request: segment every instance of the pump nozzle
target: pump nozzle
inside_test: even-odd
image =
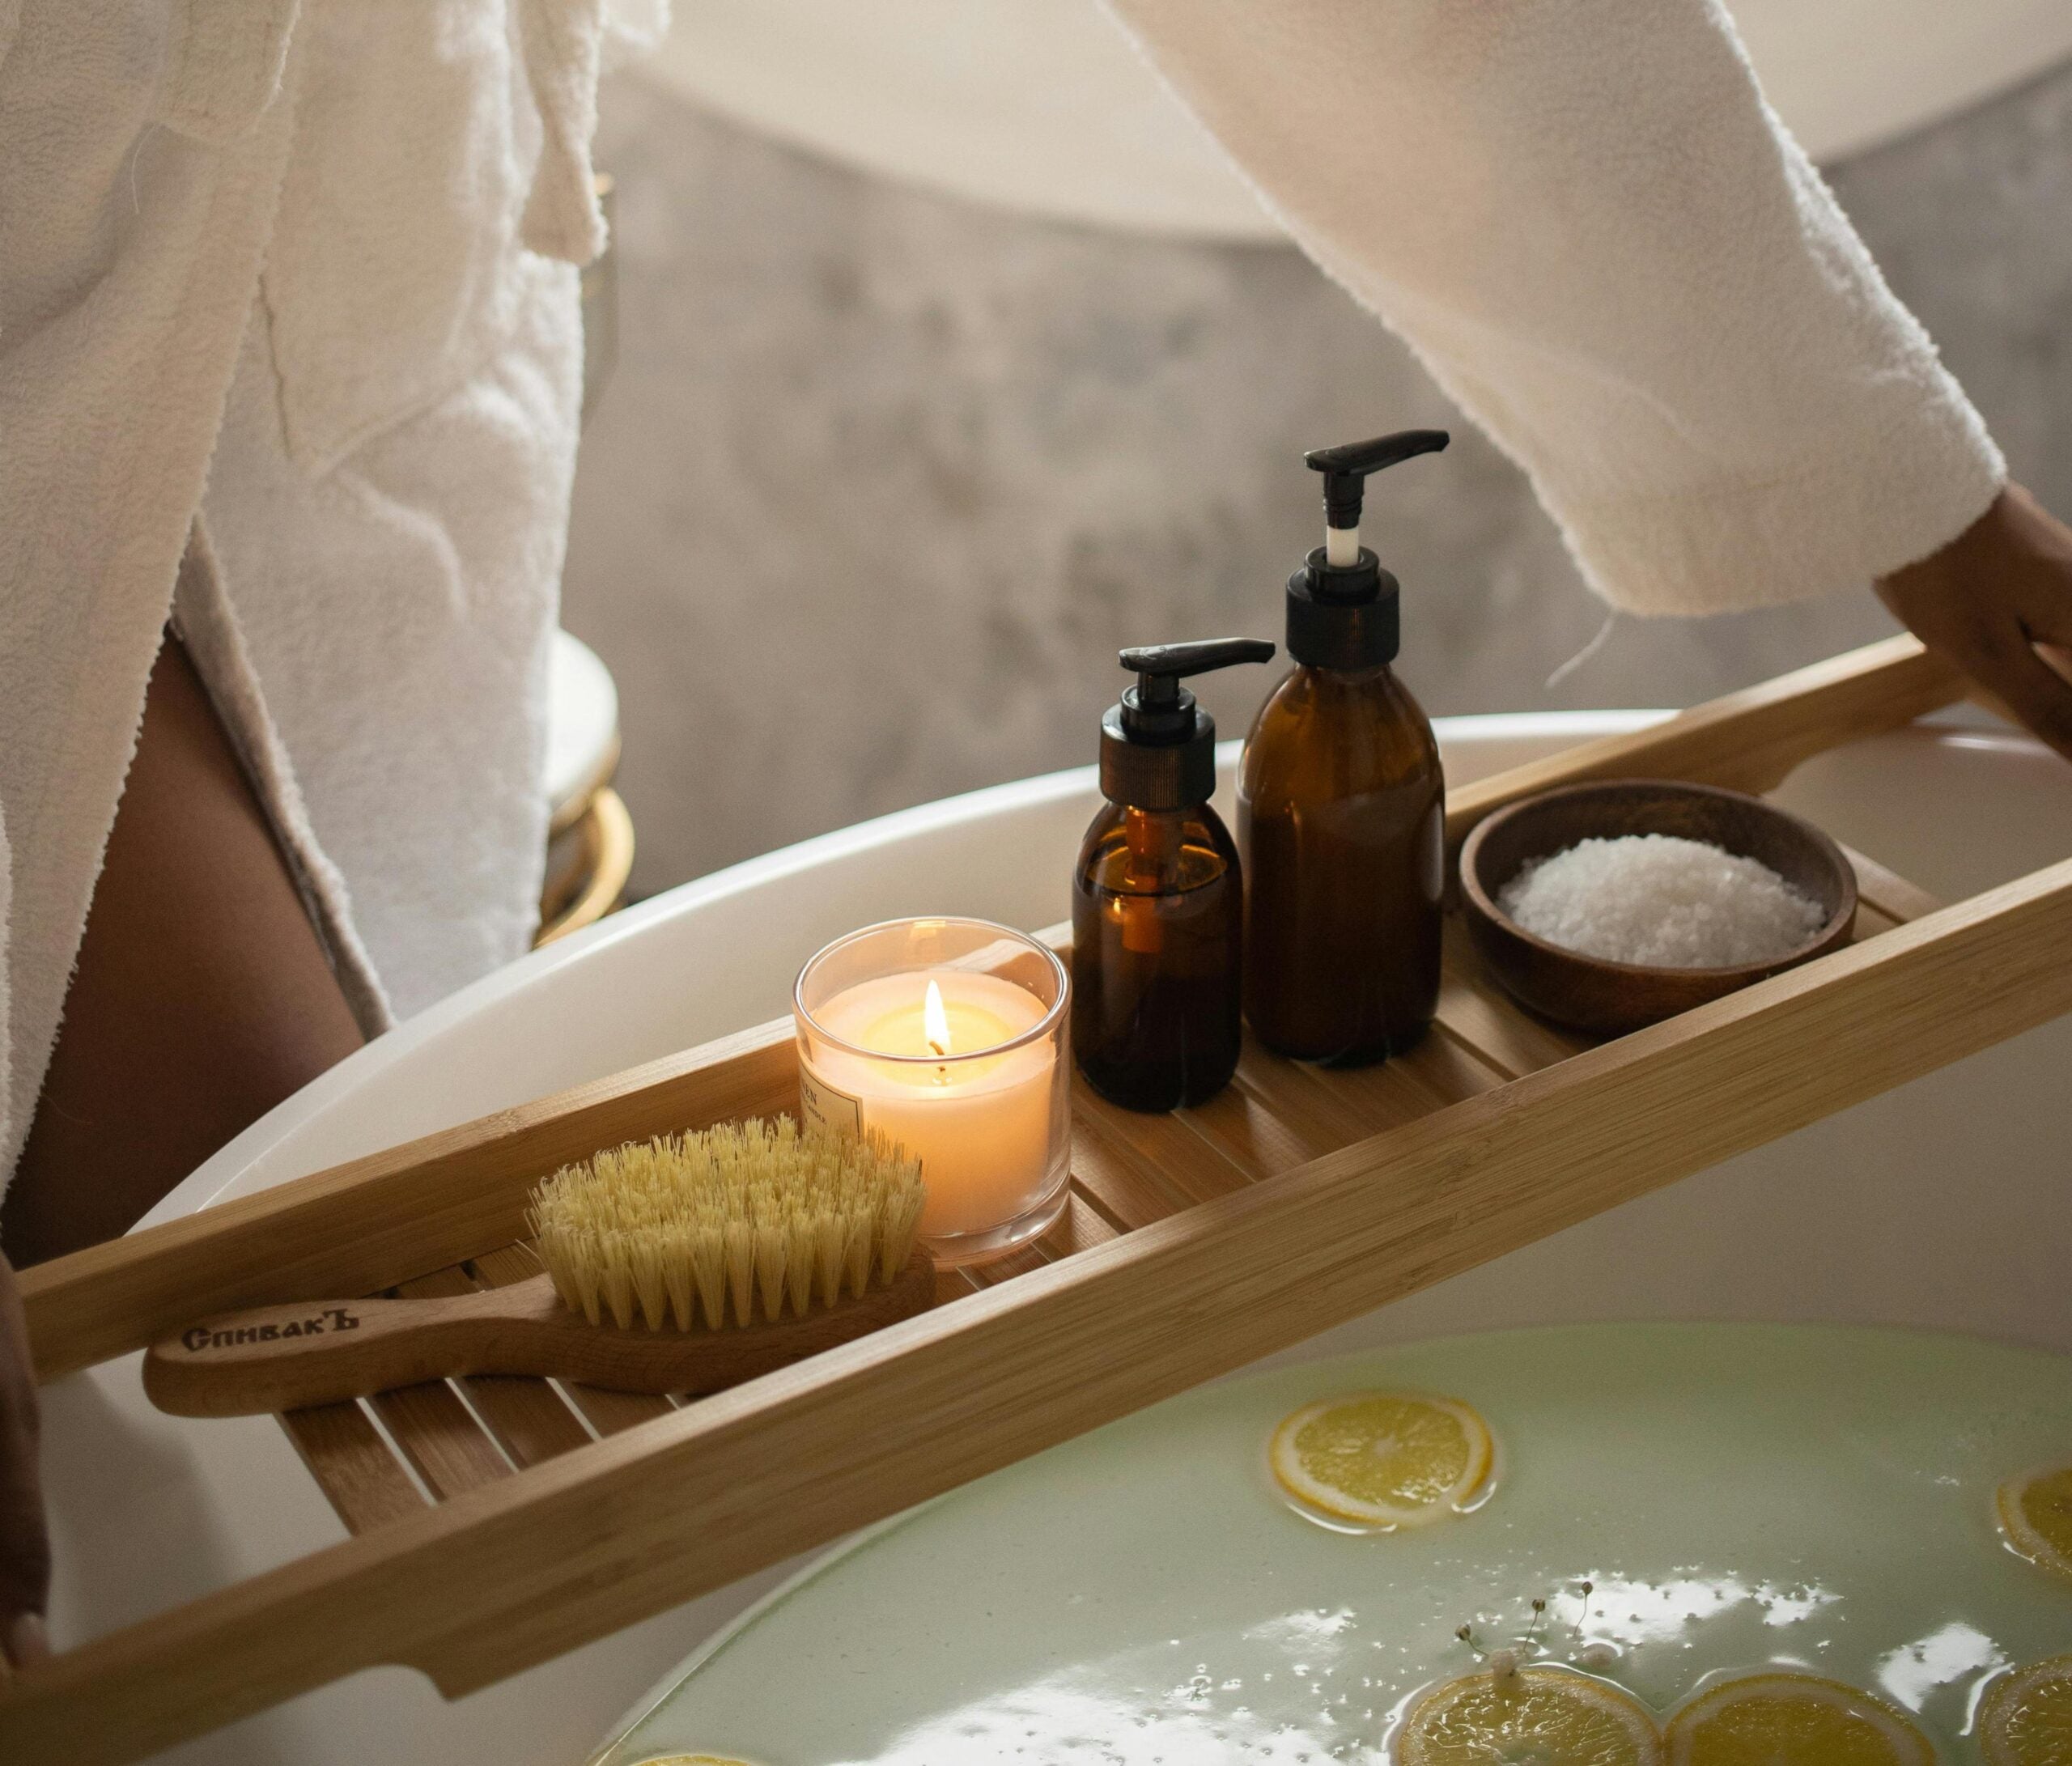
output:
[[[1208,801],[1215,787],[1214,720],[1180,683],[1182,678],[1236,664],[1270,661],[1276,647],[1263,639],[1229,639],[1146,647],[1121,651],[1120,664],[1139,677],[1102,719],[1100,754],[1101,788],[1111,801],[1136,809],[1154,811],[1187,808]]]
[[[1119,653],[1122,667],[1139,675],[1137,687],[1123,694],[1122,724],[1134,739],[1152,742],[1186,740],[1193,728],[1194,696],[1178,686],[1182,678],[1238,664],[1272,660],[1276,647],[1270,642],[1246,638],[1180,643],[1127,649]]]
[[[1419,455],[1443,450],[1450,444],[1448,432],[1433,430],[1411,430],[1365,441],[1312,451],[1305,455],[1306,464],[1324,475],[1324,496],[1327,519],[1326,563],[1334,568],[1348,568],[1358,563],[1361,546],[1359,531],[1365,476]]]

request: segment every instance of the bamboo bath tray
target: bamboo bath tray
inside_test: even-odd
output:
[[[282,1419],[354,1538],[66,1653],[0,1692],[0,1755],[124,1762],[372,1665],[415,1666],[452,1697],[479,1687],[1539,1238],[2072,1009],[2072,860],[1948,908],[1855,854],[1863,904],[1853,946],[1648,1030],[1592,1047],[1525,1017],[1484,979],[1451,921],[1438,1025],[1415,1052],[1375,1069],[1325,1074],[1248,1050],[1233,1085],[1206,1106],[1168,1117],[1134,1115],[1076,1092],[1070,1205],[1047,1238],[1004,1262],[940,1279],[936,1310],[724,1394],[684,1404],[513,1378],[439,1382]],[[383,1292],[450,1294],[532,1274],[522,1214],[530,1184],[555,1165],[630,1138],[796,1107],[789,1021],[761,1028],[36,1268],[22,1282],[40,1378],[127,1353],[205,1314],[280,1300]],[[1907,722],[1963,694],[1957,676],[1902,637],[1457,792],[1448,804],[1450,845],[1499,804],[1582,778],[1654,775],[1764,791],[1814,753]]]

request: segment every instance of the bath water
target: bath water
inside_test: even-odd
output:
[[[1996,1530],[1994,1489],[2010,1474],[2072,1459],[2072,1360],[1964,1337],[1858,1327],[1597,1324],[1461,1337],[1310,1363],[1202,1388],[953,1492],[828,1558],[711,1644],[602,1758],[614,1766],[699,1751],[768,1766],[953,1766],[988,1761],[1161,1766],[1384,1760],[1391,1726],[1419,1689],[1477,1668],[1476,1649],[1581,1666],[1626,1687],[1662,1715],[1722,1676],[1773,1664],[1798,1667],[1866,1689],[1911,1713],[1947,1763],[1976,1760],[1970,1725],[1982,1687],[2004,1667],[2072,1649],[2072,1584],[2015,1556]],[[1311,1399],[1365,1389],[1426,1390],[1467,1400],[1488,1420],[1498,1445],[1496,1488],[1472,1513],[1391,1535],[1334,1531],[1297,1512],[1267,1473],[1264,1444],[1280,1418]]]

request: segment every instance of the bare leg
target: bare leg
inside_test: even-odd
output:
[[[0,1215],[0,1245],[19,1267],[122,1233],[185,1176],[266,1110],[359,1046],[363,1039],[326,960],[268,823],[183,647],[169,638],[151,674],[139,741],[97,882],[61,1032],[23,1156]]]
[[[40,1487],[38,1395],[32,1374],[27,1328],[12,1270],[0,1259],[0,1685],[5,1685],[13,1668],[38,1662],[49,1654],[42,1617],[47,1598],[51,1558]]]
[[[151,676],[139,741],[97,882],[61,1030],[26,1147],[0,1215],[0,1244],[15,1264],[32,1263],[121,1233],[191,1170],[265,1111],[359,1046],[362,1038],[320,946],[269,826],[183,648],[169,638]],[[0,1259],[0,1683],[48,1654],[42,1621],[50,1560],[38,1481],[36,1397],[12,1271]]]

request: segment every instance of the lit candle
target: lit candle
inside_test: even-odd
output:
[[[1046,1004],[1024,987],[994,974],[943,968],[881,976],[847,987],[812,1008],[811,1019],[825,1034],[800,1061],[801,1111],[809,1124],[882,1134],[919,1159],[928,1196],[919,1231],[936,1241],[986,1233],[1025,1213],[1054,1189],[1054,1115],[1057,1053],[1052,1038],[1027,1037],[1050,1013]]]

